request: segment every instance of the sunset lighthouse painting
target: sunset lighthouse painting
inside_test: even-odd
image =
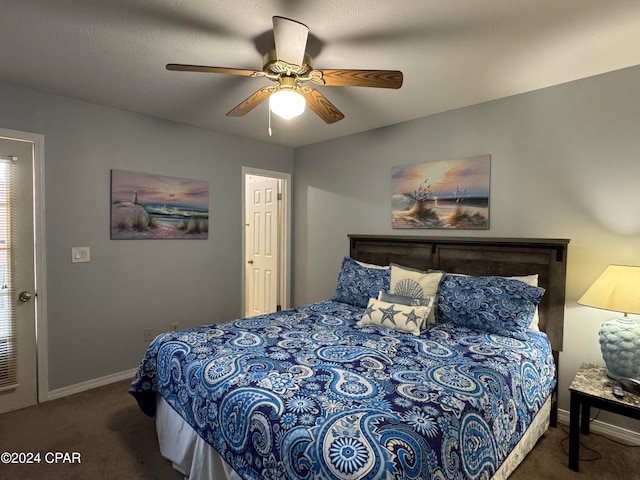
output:
[[[209,217],[209,183],[205,181],[118,170],[111,170],[111,239],[208,239]]]

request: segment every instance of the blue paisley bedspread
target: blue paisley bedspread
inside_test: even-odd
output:
[[[434,325],[419,336],[379,328],[355,326],[364,309],[337,302],[326,301],[276,313],[160,335],[149,347],[130,388],[145,413],[152,415],[157,392],[245,479],[489,479],[513,449],[555,386],[556,373],[548,340],[544,333],[530,332],[527,342],[448,324]]]

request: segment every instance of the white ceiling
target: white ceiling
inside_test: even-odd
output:
[[[263,141],[295,147],[363,131],[640,64],[640,0],[182,0],[0,0],[0,81]],[[404,72],[404,84],[400,90],[347,87],[317,87],[347,116],[341,121],[328,126],[309,110],[295,120],[272,119],[273,137],[267,135],[267,102],[243,117],[231,118],[224,115],[258,88],[271,83],[265,79],[202,73],[170,72],[164,66],[171,62],[261,70],[263,53],[273,47],[272,15],[286,16],[306,24],[310,30],[307,52],[314,57],[314,68],[395,69]]]

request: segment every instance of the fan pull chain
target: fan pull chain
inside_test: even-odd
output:
[[[271,119],[271,110],[272,109],[268,108],[268,134],[270,138],[272,136]]]

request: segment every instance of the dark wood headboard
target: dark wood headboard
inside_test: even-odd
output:
[[[457,237],[350,235],[350,256],[359,261],[382,265],[393,263],[424,270],[433,269],[478,276],[492,275],[509,276],[539,275],[538,284],[546,290],[539,307],[540,329],[548,335],[557,361],[558,352],[562,351],[564,323],[567,252],[569,240],[562,239]]]

